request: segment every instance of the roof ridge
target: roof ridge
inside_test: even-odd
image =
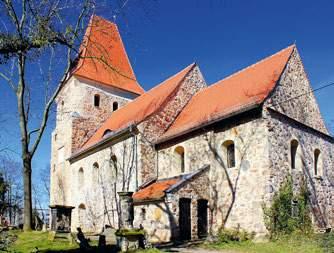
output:
[[[118,25],[116,23],[99,15],[93,14],[92,14],[91,18],[98,18],[103,20],[113,25]]]
[[[242,72],[254,67],[255,66],[265,61],[270,59],[286,50],[290,48],[295,47],[295,44],[293,44],[289,46],[285,48],[284,48],[279,51],[260,60],[239,70],[228,76],[216,82],[209,86],[217,85],[224,81],[225,81],[233,77]]]
[[[116,111],[115,113],[119,113],[126,108],[146,95],[154,90],[158,88],[169,80],[170,80],[178,75],[183,71],[184,71],[188,68],[189,68],[181,79],[171,93],[175,91],[179,86],[180,82],[182,82],[182,81],[196,65],[196,63],[192,63],[178,72],[172,76],[161,82],[156,86],[152,88],[148,91],[141,95],[137,97]],[[110,115],[112,116],[110,116],[97,127],[91,137],[87,139],[84,143],[81,144],[80,149],[84,149],[89,147],[85,147],[89,142],[93,136],[97,133],[100,128],[103,127],[106,122],[110,120],[113,116],[113,114]],[[157,108],[151,113],[147,115],[142,119],[138,122],[130,121],[129,124],[123,126],[122,128],[124,128],[131,123],[134,124],[138,124],[146,119],[156,112],[162,107],[160,106],[161,107]],[[166,97],[161,104],[161,105],[165,103],[167,99],[167,97]],[[109,129],[112,130],[113,132],[113,129]]]
[[[183,71],[189,67],[189,69],[186,74],[189,73],[190,70],[195,66],[196,66],[196,63],[194,62],[190,64],[183,68],[179,71],[173,75],[166,79],[162,81],[157,85],[152,88],[145,93],[145,94],[159,87],[162,83],[166,82],[171,79],[175,77]]]
[[[189,73],[191,69],[195,66],[195,63],[193,63],[185,67],[181,70],[172,76],[171,76],[168,78],[158,83],[159,84],[153,87],[149,90],[147,91],[143,94],[137,97],[133,100],[128,103],[118,110],[121,110],[123,108],[139,99],[139,98],[156,89],[161,85],[171,79],[175,77],[179,74],[186,69],[191,66],[191,67],[187,72],[186,74],[185,72],[185,75]]]
[[[87,49],[89,42],[89,37],[91,36],[91,32],[92,28],[93,19],[95,15],[93,14],[90,18],[85,33],[84,33],[82,41],[80,45],[78,57],[78,64],[73,70],[71,74],[75,74],[84,64]],[[80,48],[83,47],[82,49]],[[86,39],[86,43],[85,41]],[[81,62],[80,60],[81,58]],[[83,56],[80,56],[81,55]]]
[[[109,22],[114,25],[116,29],[116,32],[119,36],[121,46],[127,59],[127,60],[130,64],[129,63],[130,69],[131,71],[135,81],[138,82],[137,79],[137,78],[134,71],[133,70],[132,65],[129,58],[126,50],[124,44],[122,37],[118,28],[117,24],[115,23]],[[138,83],[140,88],[145,92],[145,91],[139,83]]]

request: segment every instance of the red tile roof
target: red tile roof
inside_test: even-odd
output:
[[[141,189],[138,191],[134,193],[133,198],[135,202],[142,202],[146,201],[159,200],[165,197],[165,191],[169,189],[169,188],[182,180],[182,177],[178,177],[176,178],[161,180],[157,181],[151,184],[146,187]]]
[[[265,59],[264,59],[210,86],[194,95],[165,134],[162,136],[161,141],[181,134],[211,121],[240,110],[254,104],[261,104],[273,89],[281,75],[294,49],[294,44]]]
[[[170,193],[176,191],[182,187],[188,182],[193,179],[197,176],[207,171],[211,167],[208,165],[206,165],[201,168],[197,170],[171,178],[160,179],[149,184],[143,187],[134,193],[133,197],[135,202],[142,202],[160,200],[165,197],[166,193]]]
[[[103,136],[106,130],[117,131],[128,126],[132,124],[137,124],[141,122],[158,110],[171,95],[177,90],[179,86],[182,81],[186,76],[193,68],[196,64],[192,64],[187,67],[181,71],[150,90],[127,104],[123,107],[112,113],[111,117],[102,125],[88,141],[84,144],[83,149],[87,148],[95,144],[103,139]]]
[[[137,81],[133,71],[123,44],[116,24],[97,16],[92,16],[90,23],[86,31],[83,42],[80,49],[81,53],[77,66],[72,73],[76,76],[91,80],[105,85],[114,87],[137,94],[143,94],[144,91]]]

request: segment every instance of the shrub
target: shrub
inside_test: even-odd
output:
[[[263,206],[264,214],[265,224],[267,228],[270,233],[270,238],[276,238],[281,235],[288,234],[297,231],[304,233],[310,232],[312,227],[311,222],[308,202],[309,196],[306,184],[303,180],[298,194],[294,196],[293,191],[293,185],[291,176],[288,177],[285,183],[283,183],[278,192],[276,192],[274,196],[270,207]]]
[[[254,234],[252,233],[248,233],[247,231],[237,228],[239,229],[220,229],[219,233],[218,234],[218,241],[222,243],[226,243],[230,242],[235,241],[241,242],[253,239],[254,238]]]

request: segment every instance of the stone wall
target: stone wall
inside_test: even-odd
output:
[[[95,232],[100,231],[106,225],[118,228],[118,220],[119,210],[117,205],[118,197],[117,192],[124,191],[135,191],[138,184],[137,175],[136,142],[136,136],[134,136],[83,158],[71,164],[71,187],[71,199],[70,204],[75,207],[72,212],[72,228],[82,227],[83,231],[90,231]],[[80,205],[84,206],[86,210],[80,210]],[[83,169],[83,177],[79,175]],[[94,167],[97,163],[99,168]]]
[[[65,205],[69,206],[73,204],[71,190],[74,182],[76,182],[76,177],[72,178],[72,166],[67,159],[70,157],[74,150],[81,146],[84,141],[97,129],[95,128],[112,113],[112,103],[116,101],[120,107],[127,103],[136,96],[129,94],[123,94],[124,92],[114,90],[113,88],[86,82],[72,77],[65,86],[57,98],[57,110],[56,127],[52,134],[51,148],[50,181],[50,205]],[[94,106],[94,94],[100,95],[100,104],[99,108]]]
[[[310,193],[313,220],[315,225],[319,228],[326,228],[334,225],[333,206],[333,198],[334,190],[333,186],[334,180],[333,170],[334,166],[334,161],[333,157],[334,151],[333,139],[326,137],[311,129],[306,128],[299,124],[294,122],[282,115],[272,112],[267,112],[268,119],[267,123],[269,139],[270,182],[268,185],[267,198],[271,199],[274,193],[278,191],[280,186],[289,174],[292,175],[295,190],[299,188],[303,178],[306,182]],[[297,149],[296,164],[295,170],[291,168],[291,140],[297,140],[299,144]],[[316,148],[321,151],[318,166],[321,175],[315,175],[314,168],[314,152]]]
[[[171,204],[164,201],[160,201],[158,202],[150,203],[139,205],[135,205],[134,210],[134,227],[138,227],[143,226],[148,235],[148,239],[151,243],[164,242],[169,242],[173,237],[172,233],[177,225],[173,215],[178,211],[173,209]]]
[[[302,180],[306,180],[311,196],[313,219],[315,225],[322,228],[333,225],[332,202],[334,177],[333,172],[333,140],[327,136],[328,132],[325,125],[308,79],[299,55],[296,48],[295,49],[276,87],[270,96],[264,104],[264,108],[271,108],[273,111],[265,109],[263,115],[267,122],[269,143],[270,179],[266,199],[270,200],[289,173],[293,176],[294,189],[297,192]],[[291,169],[291,141],[295,139],[298,143],[296,159],[296,169]],[[320,149],[319,168],[321,172],[321,176],[314,174],[314,155],[315,149]]]
[[[211,226],[212,232],[215,233],[223,226],[231,228],[242,227],[250,232],[254,231],[260,236],[266,234],[267,231],[264,224],[262,206],[266,192],[270,174],[269,168],[268,151],[268,143],[267,132],[265,122],[261,119],[256,119],[237,124],[233,124],[223,123],[212,130],[206,133],[190,137],[186,140],[176,143],[159,151],[158,156],[158,165],[159,177],[170,177],[180,174],[179,168],[173,167],[173,159],[175,147],[183,146],[185,151],[185,171],[188,172],[196,170],[210,163],[210,179],[209,184],[204,186],[210,189],[210,193],[209,204],[212,215]],[[232,168],[227,168],[226,163],[226,154],[224,149],[223,142],[232,140],[235,143],[236,166]],[[196,187],[203,187],[203,184]]]
[[[187,75],[175,92],[162,107],[159,111],[150,117],[139,126],[140,131],[143,137],[139,139],[140,150],[141,154],[141,175],[142,183],[157,176],[156,167],[156,152],[151,144],[153,143],[165,132],[175,119],[194,94],[206,87],[205,81],[197,65],[187,74]]]
[[[148,235],[148,240],[153,243],[156,242],[166,242],[179,239],[179,198],[187,198],[191,199],[191,233],[192,239],[197,239],[197,200],[209,200],[210,195],[208,187],[202,187],[205,185],[209,185],[209,170],[205,170],[188,181],[183,185],[166,195],[165,201],[158,201],[145,204],[137,204],[135,207],[135,216],[134,223],[135,227],[143,226]],[[210,215],[208,215],[208,223],[209,225]]]
[[[268,106],[274,108],[278,111],[305,124],[325,133],[329,133],[328,132],[322,117],[311,86],[299,55],[296,48],[295,48],[281,77],[278,84],[267,101],[265,103],[265,107]]]

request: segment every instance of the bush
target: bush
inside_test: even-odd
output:
[[[220,229],[219,233],[218,234],[218,241],[221,243],[226,243],[234,241],[241,242],[253,239],[254,238],[254,234],[252,233],[248,233],[247,231],[238,229]]]
[[[272,202],[271,207],[263,206],[264,214],[265,224],[267,228],[270,233],[270,238],[276,238],[282,235],[290,234],[297,231],[297,232],[308,233],[312,230],[312,228],[308,203],[309,197],[307,189],[305,182],[302,182],[299,193],[294,197],[292,179],[289,175],[286,182],[281,186],[279,190],[274,196]]]

